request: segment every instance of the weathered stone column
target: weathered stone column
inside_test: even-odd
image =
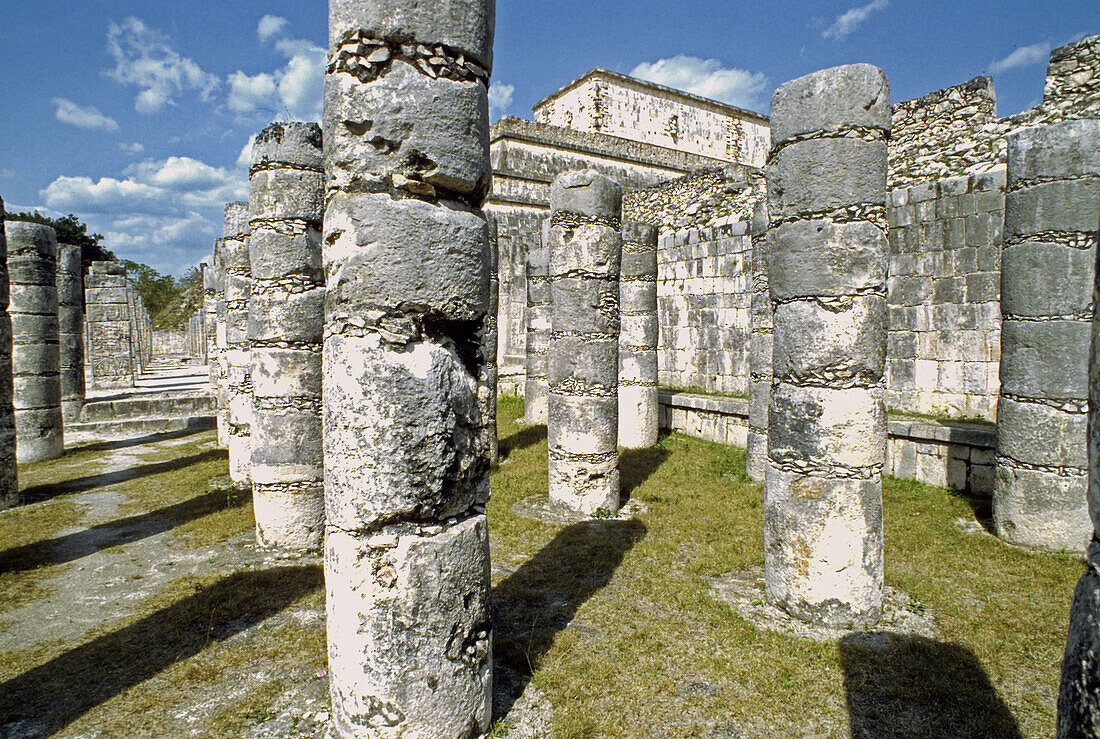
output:
[[[774,310],[773,386],[769,404],[765,523],[765,598],[802,620],[836,627],[875,622],[880,616],[883,572],[881,469],[885,458],[886,422],[883,375],[886,343],[886,144],[891,124],[890,84],[880,69],[859,63],[820,71],[781,85],[771,103],[772,148],[766,168],[772,248],[768,279]]]
[[[545,424],[547,420],[548,370],[551,315],[549,272],[549,246],[550,218],[541,221],[539,247],[529,250],[526,259],[526,287],[527,295],[525,321],[526,325],[526,372],[524,392],[526,422],[532,424]]]
[[[203,266],[203,284],[204,288],[202,310],[200,314],[201,328],[201,333],[203,344],[202,350],[205,361],[208,365],[211,392],[216,394],[217,386],[217,372],[215,368],[217,361],[217,346],[216,342],[217,322],[217,273],[212,263]]]
[[[56,279],[59,308],[60,355],[59,359],[60,369],[61,405],[64,421],[70,423],[78,420],[85,398],[84,355],[84,330],[82,252],[81,246],[59,245],[58,264]]]
[[[766,199],[761,199],[755,206],[750,225],[750,236],[752,247],[752,264],[751,269],[752,289],[750,315],[749,413],[746,452],[746,463],[747,473],[752,480],[764,483],[767,460],[768,410],[771,388],[773,343],[772,326],[772,306],[768,286],[768,215]]]
[[[45,225],[25,222],[8,222],[6,227],[8,247],[7,262],[10,285],[9,311],[13,330],[13,393],[18,461],[24,463],[57,458],[64,452],[59,357],[58,303],[56,283],[57,245],[55,230]]]
[[[7,244],[3,202],[0,198],[0,257],[0,310],[0,508],[5,508],[18,503],[17,447],[13,397],[12,351],[12,324],[9,312],[9,283],[7,263]]]
[[[490,465],[496,464],[499,456],[497,433],[497,395],[498,365],[497,361],[498,341],[499,280],[498,269],[499,258],[498,243],[498,228],[496,218],[486,211],[486,217],[489,229],[489,250],[488,259],[489,281],[489,300],[481,331],[481,348],[482,368],[478,384],[478,402],[483,422],[482,447]]]
[[[113,389],[133,387],[134,382],[129,311],[128,290],[125,267],[121,263],[113,261],[100,261],[91,263],[85,285],[86,320],[88,339],[86,350],[86,361],[91,365],[92,386],[96,389]]]
[[[324,203],[322,132],[316,123],[274,123],[258,134],[253,145],[250,173],[250,255],[252,286],[249,302],[250,371],[254,405],[251,426],[251,476],[258,542],[262,545],[302,551],[320,551],[324,533],[324,503],[321,408],[321,350],[324,310],[324,279],[321,261],[321,232]]]
[[[1100,266],[1095,265],[1092,298],[1091,344],[1088,359],[1087,461],[1088,468],[1087,498],[1091,539],[1086,555],[1086,569],[1076,586],[1071,607],[1067,643],[1062,666],[1061,687],[1058,701],[1057,736],[1061,738],[1100,736],[1100,559]],[[1054,181],[1063,185],[1060,192],[1036,210],[1048,211],[1048,203],[1067,204],[1074,201],[1086,211],[1080,223],[1064,220],[1061,225],[1085,226],[1084,219],[1090,210],[1094,224],[1100,221],[1097,209],[1100,204],[1100,151],[1100,120],[1080,120],[1070,124],[1051,125],[1044,136],[1033,139],[1029,154],[1039,147],[1047,148],[1051,159],[1060,148],[1061,158],[1077,160],[1076,165],[1058,167],[1063,176]],[[1068,193],[1067,180],[1092,193],[1084,197],[1084,192]],[[1090,233],[1093,252],[1100,235],[1099,229]],[[1039,172],[1032,170],[1023,172],[1020,179],[1025,182]],[[1022,134],[1013,142],[1018,150],[1025,139]],[[1074,182],[1067,176],[1071,171],[1083,176]],[[1077,229],[1055,229],[1065,236]]]
[[[226,205],[223,246],[223,257],[225,266],[227,366],[227,422],[230,477],[233,485],[239,488],[248,488],[250,484],[251,451],[250,446],[250,428],[252,409],[251,363],[249,358],[248,337],[249,300],[252,282],[249,249],[248,202],[233,202]]]
[[[618,459],[619,279],[622,254],[621,223],[622,192],[618,184],[591,169],[560,174],[551,187],[550,274],[552,325],[549,356],[548,438],[549,452],[549,493],[550,501],[586,515],[602,509],[613,513],[621,507]]]
[[[627,448],[648,448],[657,443],[659,425],[657,387],[658,382],[657,255],[657,228],[647,224],[627,222],[622,227],[622,258],[619,291],[620,299],[621,331],[619,345],[618,445]]]
[[[488,305],[488,228],[480,207],[490,184],[487,101],[494,12],[493,0],[330,0],[330,62],[326,74],[324,111],[326,196],[323,248],[326,277],[325,337],[323,350],[327,621],[334,736],[472,737],[489,732],[491,716],[490,572],[485,503],[489,495],[488,460],[479,452],[482,421],[478,407],[479,333]]]
[[[225,250],[225,238],[215,239],[213,254],[215,291],[214,358],[210,362],[211,384],[215,396],[218,448],[228,449],[229,443],[228,402],[229,394],[227,382],[228,370],[227,313],[226,290]]]
[[[1084,550],[1093,532],[1087,509],[1087,465],[1086,440],[1088,351],[1096,252],[1095,228],[1100,210],[1100,121],[1085,119],[1019,130],[1008,137],[1007,179],[1001,277],[1002,318],[997,462],[993,506],[997,534],[1011,543],[1046,549]]]

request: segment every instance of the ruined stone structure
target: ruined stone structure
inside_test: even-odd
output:
[[[249,300],[252,280],[249,251],[249,219],[248,202],[234,202],[226,205],[222,250],[225,273],[226,329],[226,354],[227,422],[230,476],[234,485],[240,488],[249,488],[251,455],[250,430],[252,410],[251,366],[248,343]]]
[[[604,134],[721,160],[763,167],[770,140],[767,116],[685,92],[597,67],[534,105],[535,122],[579,131]]]
[[[479,449],[483,424],[476,396],[481,367],[478,336],[488,305],[489,233],[481,205],[491,180],[488,144],[487,89],[492,59],[493,0],[442,0],[431,5],[407,0],[330,0],[330,59],[325,80],[324,114],[326,191],[323,249],[326,280],[324,359],[325,556],[329,666],[334,735],[465,737],[488,733],[491,717],[490,569],[485,506],[489,494],[488,459]]]
[[[210,372],[211,388],[215,395],[218,444],[220,448],[229,449],[229,391],[227,382],[228,372],[227,309],[226,290],[227,277],[225,259],[225,238],[215,239],[213,251],[215,299],[214,357],[210,363]]]
[[[18,460],[22,463],[58,458],[64,452],[59,356],[58,304],[56,281],[58,246],[54,229],[40,224],[9,221],[6,226],[7,246],[7,264],[10,287],[9,311],[12,324],[12,349],[13,396]]]
[[[750,227],[750,238],[752,247],[751,264],[751,292],[748,431],[746,441],[746,472],[756,482],[764,482],[768,451],[768,416],[772,379],[773,332],[773,313],[768,284],[768,259],[770,252],[768,237],[768,213],[766,200],[761,200],[756,205]]]
[[[588,515],[600,510],[614,512],[620,508],[620,482],[617,443],[618,430],[619,282],[622,254],[621,189],[615,182],[591,169],[560,174],[552,187],[549,250],[552,323],[549,356],[548,437],[549,461],[549,496],[551,503]]]
[[[132,363],[129,306],[125,268],[120,262],[92,262],[85,283],[85,296],[87,332],[86,360],[91,366],[92,388],[97,389],[112,389],[132,387],[134,382],[134,372]]]
[[[773,381],[770,401],[765,520],[765,597],[797,618],[816,623],[842,626],[876,621],[880,615],[883,575],[881,474],[887,442],[883,378],[886,338],[886,143],[890,128],[889,83],[880,69],[864,64],[842,66],[813,73],[780,86],[772,100],[772,149],[767,170],[771,252],[767,275],[773,308]]]
[[[275,123],[264,129],[254,140],[250,172],[250,259],[252,283],[248,307],[248,329],[253,401],[251,427],[251,480],[259,544],[293,550],[320,551],[324,533],[324,504],[321,407],[321,347],[324,313],[324,278],[321,261],[321,230],[324,211],[323,155],[321,127],[312,123]]]
[[[627,448],[645,448],[655,445],[658,435],[657,366],[657,230],[655,226],[627,221],[622,228],[622,253],[619,289],[621,322],[619,344],[618,445]]]
[[[550,221],[547,217],[540,225],[539,247],[528,250],[526,257],[526,350],[524,395],[525,403],[525,421],[534,424],[546,424],[547,412],[550,331],[551,327],[551,307],[549,263]]]
[[[204,264],[202,269],[203,283],[203,300],[201,313],[202,337],[204,344],[202,351],[206,362],[209,366],[210,380],[210,389],[216,396],[217,384],[217,372],[216,368],[218,352],[216,338],[218,323],[217,304],[218,282],[218,274],[213,264]]]
[[[493,215],[486,213],[489,230],[489,248],[488,259],[489,281],[489,297],[486,313],[482,323],[480,344],[482,367],[478,388],[478,403],[483,422],[481,446],[491,466],[497,463],[499,454],[497,433],[498,325],[497,316],[499,304],[498,247],[498,226]]]
[[[7,263],[7,244],[3,202],[0,198],[0,257],[0,311],[0,509],[16,504],[19,497],[18,483],[16,430],[13,401],[12,353],[12,324],[9,312],[9,281]]]
[[[1087,509],[1087,463],[1086,446],[1088,350],[1096,256],[1096,227],[1100,220],[1100,120],[1088,119],[1022,129],[1008,138],[1008,171],[1001,278],[1002,321],[996,486],[992,503],[997,534],[1014,543],[1051,549],[1083,550],[1093,532]]]
[[[78,419],[85,397],[83,282],[82,255],[81,247],[63,244],[59,246],[56,281],[58,299],[59,335],[59,365],[62,415],[65,422],[69,423]]]

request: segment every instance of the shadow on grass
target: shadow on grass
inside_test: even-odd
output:
[[[959,490],[955,488],[949,488],[949,492],[969,505],[976,521],[990,534],[997,536],[993,519],[992,498],[990,494],[979,494],[973,493],[968,490]]]
[[[204,419],[204,422],[195,424],[179,430],[148,434],[142,436],[124,439],[87,443],[79,445],[66,449],[66,455],[90,451],[110,451],[164,441],[181,438],[202,433],[214,429],[216,424]]]
[[[635,490],[651,477],[672,453],[660,445],[643,449],[621,449],[619,462],[620,470],[620,501],[624,506]]]
[[[921,637],[877,632],[860,632],[842,638],[838,644],[853,737],[970,737],[1016,739],[1022,736],[1014,716],[995,690],[977,657],[966,648]]]
[[[627,552],[645,536],[646,528],[639,520],[609,520],[588,521],[571,525],[562,530],[543,549],[495,587],[492,592],[494,632],[494,720],[504,718],[523,691],[542,658],[552,645],[557,634],[570,627],[583,631],[587,628],[572,623],[576,612],[585,601],[608,584]]]
[[[527,448],[547,439],[547,427],[544,423],[525,427],[499,441],[499,451],[501,459],[506,459],[515,451]]]
[[[319,566],[296,566],[232,574],[132,624],[81,645],[0,685],[0,736],[46,736],[59,731],[91,709],[148,679],[170,666],[194,656],[209,645],[219,642],[262,622],[323,585],[323,575]]]
[[[53,483],[31,486],[20,491],[20,502],[25,503],[39,502],[61,495],[87,491],[147,476],[180,470],[193,465],[225,457],[224,450],[209,450],[201,453],[169,460],[138,465],[129,469],[112,471]]]
[[[215,490],[188,500],[145,513],[99,524],[77,532],[16,547],[0,552],[0,573],[30,570],[42,566],[66,563],[89,555],[106,548],[135,541],[167,531],[179,525],[220,511],[245,505],[251,498],[250,492]]]

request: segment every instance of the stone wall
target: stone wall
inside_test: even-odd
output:
[[[704,229],[692,229],[664,234],[658,241],[658,340],[659,383],[664,386],[701,389],[711,392],[742,394],[748,390],[748,359],[750,339],[751,243],[744,221]]]
[[[705,228],[728,222],[749,220],[755,203],[764,196],[764,176],[761,170],[740,165],[728,165],[721,168],[706,169],[656,186],[632,190],[624,194],[624,219],[657,226],[662,231],[673,231],[691,228]]]
[[[1005,172],[1001,169],[989,173],[948,178],[892,191],[889,212],[889,339],[887,357],[887,404],[895,410],[995,420],[1000,348],[1000,254],[1003,223]]]
[[[577,130],[601,133],[728,161],[763,166],[770,140],[770,132],[766,116],[660,85],[601,69],[594,69],[534,106],[535,121]]]

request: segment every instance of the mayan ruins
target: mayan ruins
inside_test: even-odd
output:
[[[334,0],[241,7],[184,3],[156,6],[15,4],[5,16],[0,54],[11,79],[0,196],[0,737],[246,737],[250,739],[553,739],[569,737],[1096,737],[1100,736],[1100,41],[1089,3],[924,4],[863,0],[826,5],[498,3],[494,0]],[[42,54],[40,28],[66,33],[67,42]]]

